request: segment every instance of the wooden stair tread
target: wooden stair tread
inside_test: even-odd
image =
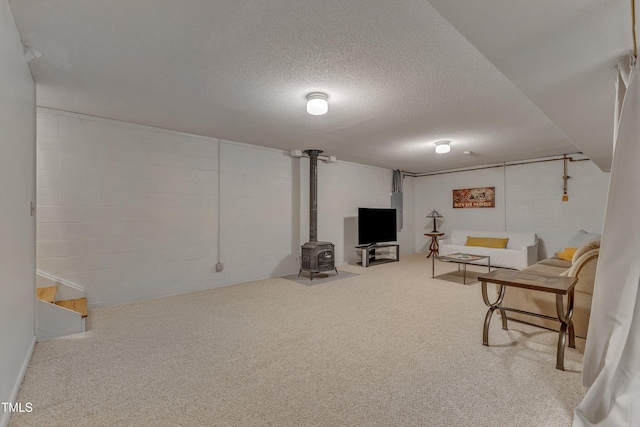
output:
[[[88,317],[87,298],[77,298],[79,299],[64,300],[55,302],[55,304],[68,309],[75,311],[79,313],[84,317]]]
[[[49,286],[51,287],[37,288],[36,291],[36,298],[48,302],[53,303],[55,299],[56,291],[57,293],[58,286]]]

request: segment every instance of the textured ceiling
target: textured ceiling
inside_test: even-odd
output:
[[[224,139],[285,149],[318,148],[343,160],[417,172],[431,171],[583,151],[606,171],[610,162],[615,64],[632,47],[628,0],[508,0],[404,1],[282,0],[263,1],[229,0],[109,0],[9,0],[22,41],[44,53],[30,63],[37,86],[37,105]],[[326,116],[309,116],[305,110],[306,94],[316,91],[327,92],[331,106]],[[450,154],[435,155],[434,142],[443,139],[452,140]],[[466,149],[475,154],[462,156]]]
[[[539,0],[534,1],[474,0],[431,0],[434,8],[469,40],[548,117],[563,131],[580,150],[584,152],[603,170],[609,170],[612,152],[613,119],[615,64],[633,47],[630,0],[596,0],[574,1]]]

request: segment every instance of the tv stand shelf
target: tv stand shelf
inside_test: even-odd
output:
[[[391,262],[399,262],[399,243],[379,243],[381,244],[361,245],[355,247],[360,255],[361,260],[356,262],[364,267]],[[395,248],[395,251],[382,251],[378,252],[377,250],[385,248]],[[394,258],[389,258],[389,255],[394,255]]]

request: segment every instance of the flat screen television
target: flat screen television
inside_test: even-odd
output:
[[[358,208],[358,241],[359,245],[372,244],[397,241],[397,222],[396,209],[384,208]]]

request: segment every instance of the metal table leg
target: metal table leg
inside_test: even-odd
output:
[[[506,314],[505,310],[501,306],[502,302],[504,298],[506,286],[504,285],[500,285],[499,292],[496,301],[492,303],[490,302],[487,291],[487,282],[482,282],[482,296],[485,303],[489,308],[486,315],[483,330],[483,345],[488,346],[488,336],[490,321],[493,313],[496,309],[500,309],[502,320],[502,329],[508,330]]]
[[[567,295],[567,308],[565,313],[563,301],[563,296],[560,294],[556,294],[556,308],[558,319],[561,323],[558,340],[557,349],[557,365],[555,369],[564,370],[564,350],[567,330],[569,333],[569,347],[575,348],[575,334],[572,319],[574,300],[574,290],[572,289]]]
[[[466,278],[467,264],[465,263],[463,263],[463,284],[466,284]]]

